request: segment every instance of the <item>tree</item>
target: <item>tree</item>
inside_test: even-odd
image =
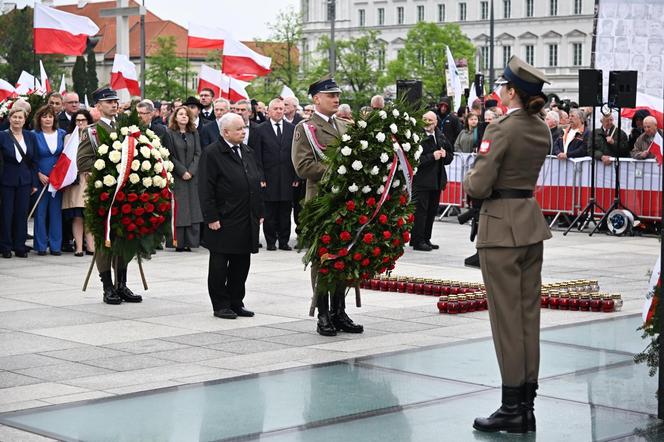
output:
[[[397,58],[389,63],[385,80],[393,85],[397,79],[417,79],[422,80],[424,98],[430,101],[436,100],[442,95],[447,95],[445,71],[447,59],[446,52],[446,46],[448,46],[456,60],[464,58],[470,61],[469,66],[469,72],[474,72],[474,65],[475,47],[463,33],[457,24],[447,24],[442,26],[432,23],[420,22],[408,32],[404,48],[400,51]],[[456,108],[461,103],[454,103]]]
[[[72,72],[73,90],[79,95],[79,99],[83,102],[86,95],[88,91],[87,86],[87,78],[86,73],[85,58],[82,56],[77,56]]]
[[[99,85],[96,68],[96,58],[95,54],[93,50],[87,50],[87,59],[85,76],[86,80],[86,91],[90,99],[93,92],[98,89]]]
[[[159,99],[161,98],[171,100],[177,97],[185,97],[193,92],[185,85],[185,76],[189,71],[189,64],[187,60],[176,55],[176,44],[174,36],[163,36],[157,38],[156,41],[158,48],[155,54],[148,59],[149,64],[146,70],[146,90],[145,95],[154,99]]]

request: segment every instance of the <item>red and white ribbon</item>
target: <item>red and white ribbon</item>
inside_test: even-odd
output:
[[[118,177],[114,194],[108,209],[105,226],[105,247],[111,247],[111,241],[110,237],[111,231],[111,225],[112,209],[116,199],[117,195],[124,186],[131,172],[131,164],[133,161],[135,154],[136,136],[140,135],[140,131],[138,135],[133,134],[126,136],[122,144],[120,168],[118,173]]]
[[[306,136],[310,144],[315,156],[322,160],[328,159],[324,152],[327,146],[324,146],[319,143],[315,134],[316,128],[313,124],[303,123],[303,128]]]
[[[412,191],[413,177],[414,175],[412,166],[410,164],[402,147],[394,135],[392,134],[393,148],[399,161],[404,179],[406,183],[406,187],[409,197],[409,201],[412,200]]]

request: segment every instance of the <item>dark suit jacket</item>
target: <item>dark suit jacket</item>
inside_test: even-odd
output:
[[[574,138],[569,144],[567,150],[567,158],[577,158],[589,155],[588,148],[591,134],[589,129],[585,127],[583,134],[577,133]],[[564,138],[568,128],[555,143],[553,149],[553,155],[558,155],[559,153],[564,152]]]
[[[248,129],[247,129],[249,133],[248,138],[247,145],[252,148],[255,152],[257,146],[258,140],[258,136],[256,133],[256,128],[260,125],[250,120],[249,123]]]
[[[452,145],[437,127],[435,130],[435,139],[430,136],[425,137],[421,144],[423,150],[420,158],[420,162],[417,172],[414,177],[414,190],[423,191],[431,191],[444,190],[446,186],[447,180],[446,171],[444,166],[451,163],[454,158],[454,149]],[[446,153],[445,157],[438,160],[434,160],[434,151],[439,150],[442,147]]]
[[[148,128],[154,132],[160,139],[160,140],[162,142],[162,146],[164,143],[164,138],[166,134],[167,130],[166,126],[157,122],[154,119],[149,126]]]
[[[265,201],[292,201],[293,195],[292,183],[297,179],[291,158],[292,145],[294,130],[294,126],[282,119],[282,138],[278,139],[270,119],[259,125],[255,130],[257,141],[255,152],[259,168],[262,174],[261,180],[266,182],[267,186],[264,190],[263,196]]]
[[[216,117],[214,113],[213,106],[213,104],[210,108],[210,111],[209,116],[206,117],[204,114],[204,110],[202,108],[199,115],[199,117],[209,122],[217,120],[216,119]]]
[[[296,126],[299,122],[303,120],[303,118],[300,114],[296,112],[291,123],[294,126]]]
[[[66,113],[65,111],[61,111],[58,115],[57,120],[58,127],[66,131],[68,130],[71,121],[68,117],[67,119]]]
[[[9,187],[15,187],[31,185],[36,188],[38,183],[36,172],[36,152],[37,144],[34,133],[23,129],[23,136],[27,149],[26,158],[18,162],[15,153],[15,146],[8,130],[0,131],[0,149],[4,164],[4,170],[1,176],[0,184]]]
[[[199,195],[203,218],[205,223],[204,244],[211,252],[233,254],[257,253],[259,219],[261,215],[260,172],[256,163],[253,150],[245,144],[241,145],[242,158],[238,157],[222,138],[204,149],[199,165]],[[215,231],[210,229],[207,224],[220,220],[221,229]]]
[[[201,146],[203,149],[207,146],[219,140],[221,135],[219,126],[218,122],[215,120],[207,124],[206,124],[200,132],[200,138]]]

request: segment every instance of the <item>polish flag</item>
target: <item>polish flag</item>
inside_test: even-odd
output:
[[[2,79],[0,79],[0,102],[1,102],[10,97],[17,96],[16,91],[14,87],[8,82]]]
[[[96,35],[99,31],[98,27],[90,18],[61,11],[35,2],[34,11],[34,52],[40,54],[84,55],[88,37]]]
[[[40,60],[40,76],[42,88],[43,89],[45,93],[50,93],[52,90],[51,86],[46,73],[42,60]]]
[[[224,96],[231,101],[236,101],[244,99],[249,99],[249,95],[246,91],[246,88],[250,83],[225,75],[222,75],[222,96]]]
[[[35,91],[42,89],[41,85],[37,79],[32,75],[25,71],[22,71],[18,80],[16,84],[16,94],[21,95],[29,94]]]
[[[132,96],[140,96],[141,92],[135,66],[126,55],[118,54],[116,52],[111,74],[111,88],[115,90],[124,89],[126,88]]]
[[[651,144],[648,149],[648,152],[652,153],[660,166],[661,166],[663,161],[662,150],[664,145],[662,135],[658,132],[657,132]]]
[[[224,41],[227,39],[232,39],[232,35],[227,31],[223,29],[204,26],[192,23],[189,23],[188,36],[188,46],[191,48],[199,48],[218,49],[223,50],[224,46]]]
[[[655,117],[657,121],[657,125],[660,129],[664,127],[664,115],[661,109],[662,101],[661,95],[659,98],[654,96],[637,92],[637,97],[636,101],[637,107],[633,108],[621,108],[621,118],[632,118],[637,110],[645,109],[645,110],[649,111],[650,115]]]
[[[58,191],[74,182],[78,174],[76,159],[79,143],[79,130],[75,129],[72,133],[54,166],[49,176],[49,186],[48,190],[54,197],[57,191]]]
[[[212,68],[207,65],[202,64],[199,74],[199,79],[197,92],[200,93],[203,88],[208,88],[212,89],[217,97],[221,96],[222,80],[223,75],[221,71]]]
[[[288,86],[284,85],[281,92],[280,96],[283,100],[284,99],[288,97],[295,97],[295,95],[293,91]]]
[[[262,76],[266,75],[270,72],[271,58],[257,53],[239,41],[231,39],[227,39],[225,43],[222,60],[222,71],[226,74],[234,78],[243,79],[252,79],[258,76]]]
[[[66,92],[66,89],[65,76],[63,72],[60,85],[58,92],[62,95]]]

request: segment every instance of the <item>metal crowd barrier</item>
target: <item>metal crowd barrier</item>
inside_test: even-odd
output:
[[[472,157],[474,159],[473,154],[465,153],[455,152],[453,161],[449,164],[445,166],[447,177],[447,184],[445,189],[441,194],[439,205],[446,206],[439,218],[439,220],[446,216],[452,207],[456,207],[460,208],[465,207],[466,196],[463,187],[463,179],[469,167],[468,163]]]

